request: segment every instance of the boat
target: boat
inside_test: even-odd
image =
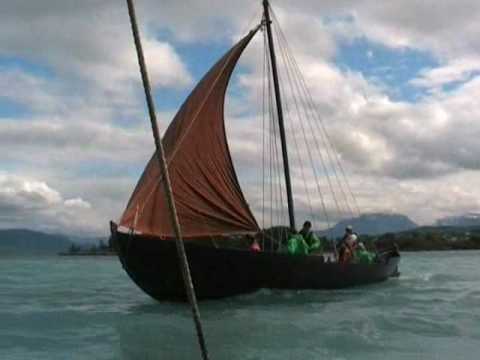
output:
[[[317,255],[293,256],[282,250],[282,239],[273,240],[259,252],[250,251],[246,239],[266,233],[259,225],[245,198],[234,168],[225,130],[224,109],[225,96],[230,79],[240,57],[254,36],[263,31],[269,80],[275,93],[276,123],[273,129],[277,129],[281,148],[284,182],[280,189],[285,191],[290,232],[296,232],[295,213],[280,87],[273,39],[271,9],[268,1],[264,0],[262,21],[219,59],[194,88],[174,117],[162,139],[174,200],[197,299],[221,298],[252,292],[262,288],[279,289],[335,289],[380,282],[397,275],[400,256],[398,249],[393,248],[378,252],[374,264],[342,263]],[[178,259],[174,231],[171,222],[161,170],[154,152],[139,180],[118,223],[110,222],[111,237],[122,266],[130,277],[142,290],[159,301],[187,301],[187,296]]]

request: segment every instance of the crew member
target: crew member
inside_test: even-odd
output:
[[[316,251],[320,251],[322,250],[321,246],[321,242],[319,239],[312,230],[312,226],[311,222],[307,220],[308,221],[305,221],[302,228],[299,233],[303,238],[307,244],[310,252]]]
[[[249,235],[248,237],[251,241],[250,247],[250,251],[255,252],[261,252],[261,248],[259,243],[256,237]]]
[[[374,262],[375,256],[374,254],[368,251],[363,243],[364,242],[359,242],[357,247],[356,254],[356,260],[358,263],[365,264],[371,264]]]
[[[288,240],[287,246],[287,250],[290,255],[308,255],[309,253],[309,247],[302,235],[298,233],[291,234]]]
[[[353,232],[353,227],[350,225],[348,225],[345,230],[345,234],[340,243],[339,260],[340,263],[348,263],[354,260],[356,247],[357,247],[358,235],[357,233]]]

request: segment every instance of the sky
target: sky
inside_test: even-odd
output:
[[[439,1],[309,0],[271,0],[272,6],[312,95],[317,114],[329,135],[361,212],[403,213],[419,224],[429,224],[442,217],[480,211],[480,122],[480,2],[475,0]],[[108,220],[118,220],[140,175],[154,149],[125,2],[118,0],[19,0],[0,4],[0,228],[23,227],[46,231],[86,235],[104,235],[108,233]],[[161,131],[166,128],[184,99],[213,63],[261,19],[261,1],[136,0],[136,5]],[[225,116],[228,138],[234,162],[246,197],[258,220],[262,211],[261,187],[262,149],[261,99],[263,34],[259,32],[245,52],[232,79],[226,100]],[[308,213],[308,196],[302,193],[301,169],[294,160],[307,159],[307,146],[292,155],[296,207],[301,217]],[[315,181],[308,174],[303,188],[309,189],[319,226],[326,223],[321,219]],[[301,124],[292,120],[289,142],[299,133]],[[294,101],[286,92],[284,103],[292,105]],[[333,198],[325,200],[328,208],[333,206]],[[320,178],[326,185],[328,170]],[[330,222],[341,217],[333,214]]]

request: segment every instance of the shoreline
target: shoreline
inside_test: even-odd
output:
[[[80,252],[76,253],[62,252],[57,253],[58,256],[116,256],[116,253],[112,251],[104,251],[102,252]]]

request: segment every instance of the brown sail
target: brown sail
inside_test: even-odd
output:
[[[226,90],[230,77],[241,54],[255,33],[255,29],[241,40],[216,63],[197,85],[177,113],[162,139],[168,165],[172,186],[182,232],[185,238],[200,238],[258,231],[258,225],[243,195],[236,176],[226,139],[224,119],[224,103]],[[145,169],[120,220],[120,225],[136,232],[161,238],[170,238],[174,236],[171,226],[159,168],[154,154]]]

